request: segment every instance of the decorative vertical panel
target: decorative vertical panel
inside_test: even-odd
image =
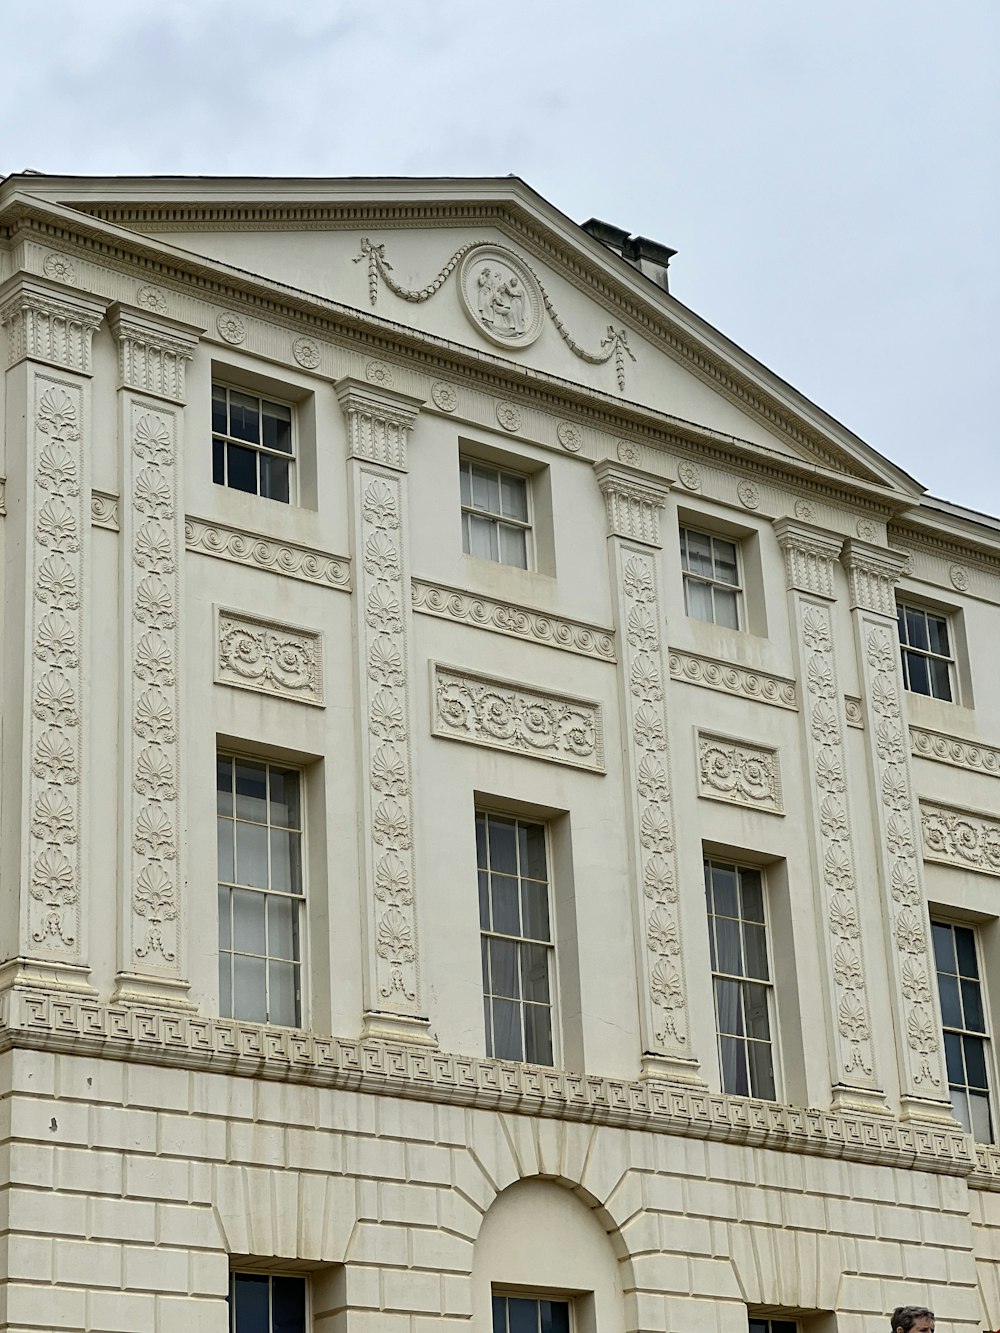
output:
[[[659,513],[665,503],[667,489],[618,466],[606,462],[597,468],[598,481],[606,500],[609,530],[609,549],[619,647],[619,689],[625,746],[631,878],[637,957],[640,969],[640,1015],[644,1071],[648,1076],[688,1082],[698,1081],[698,1066],[690,1049],[671,788],[665,666],[659,581]]]
[[[427,1017],[422,1013],[413,834],[411,700],[409,639],[411,618],[406,521],[406,473],[408,436],[419,407],[418,400],[346,379],[336,388],[348,427],[352,500],[352,561],[357,572],[354,594],[358,676],[361,762],[365,777],[362,791],[361,854],[367,903],[366,916],[365,1035],[428,1042]]]
[[[919,846],[919,811],[913,791],[894,594],[895,583],[906,561],[897,553],[849,539],[843,559],[850,578],[852,612],[862,685],[867,757],[871,776],[878,860],[889,969],[899,1021],[895,1024],[903,1114],[912,1118],[951,1119],[949,1094],[943,1059],[943,1040],[934,985],[928,914]]]
[[[23,451],[25,502],[9,521],[23,524],[25,606],[23,811],[21,823],[21,893],[18,953],[35,984],[76,987],[87,984],[86,839],[88,643],[86,629],[90,534],[89,405],[92,336],[104,313],[102,304],[56,292],[39,280],[18,278],[10,286],[0,316],[8,337],[10,396],[23,394],[27,418],[23,440],[8,434],[8,451]],[[15,390],[13,380],[16,375],[24,376]]]
[[[884,1096],[878,1083],[867,978],[863,918],[858,902],[859,884],[850,803],[845,735],[848,723],[843,695],[839,687],[832,611],[835,596],[834,567],[843,539],[783,518],[774,525],[784,553],[799,676],[803,697],[802,724],[805,790],[812,817],[811,847],[827,985],[827,1026],[830,1033],[834,1105],[884,1109]]]
[[[185,1003],[183,915],[184,843],[181,670],[181,560],[185,549],[180,479],[180,412],[171,402],[183,389],[183,360],[191,356],[197,339],[165,320],[162,349],[157,346],[157,317],[116,307],[112,312],[112,326],[120,347],[121,494],[120,511],[123,619],[122,632],[122,866],[124,897],[118,999],[159,1005]]]

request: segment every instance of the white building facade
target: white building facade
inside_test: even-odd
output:
[[[1000,623],[1000,523],[927,496],[919,485],[676,301],[665,286],[670,250],[596,222],[577,227],[519,181],[96,180],[23,175],[0,184],[0,336],[3,342],[0,1006],[4,1282],[0,1329],[174,1333],[421,1333],[460,1327],[514,1333],[862,1333],[899,1303],[928,1304],[949,1324],[994,1327],[1000,1319],[1000,1085],[993,1032],[1000,1015],[1000,697],[991,687]]]

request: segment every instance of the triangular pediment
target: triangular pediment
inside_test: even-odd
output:
[[[915,482],[672,297],[663,286],[563,215],[518,179],[456,180],[288,180],[140,179],[100,180],[24,177],[20,188],[118,228],[153,238],[220,266],[332,302],[519,368],[520,373],[556,377],[802,463],[813,464],[912,498],[922,490]]]

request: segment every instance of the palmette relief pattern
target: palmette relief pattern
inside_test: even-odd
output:
[[[698,758],[700,794],[706,797],[773,812],[780,812],[782,808],[780,775],[777,752],[772,749],[704,733],[698,733]]]
[[[180,792],[179,787],[179,517],[176,510],[176,419],[171,411],[149,410],[145,405],[130,399],[130,495],[124,559],[130,569],[131,603],[126,624],[126,641],[130,644],[131,684],[127,688],[129,768],[126,816],[131,846],[126,851],[133,916],[129,968],[146,972],[173,972],[178,957]]]
[[[35,425],[36,433],[34,553],[35,582],[32,607],[31,717],[30,722],[31,783],[29,813],[30,880],[28,888],[28,924],[31,942],[42,952],[68,959],[77,956],[80,947],[82,722],[83,533],[85,523],[81,433],[82,396],[79,384],[61,384],[39,377],[36,381]]]
[[[894,627],[869,622],[864,625],[863,647],[871,708],[876,781],[888,890],[889,915],[898,983],[902,997],[907,1047],[911,1053],[911,1073],[914,1089],[931,1096],[940,1086],[940,1047],[924,901],[917,850],[917,813],[910,783],[900,691],[899,647]]]
[[[436,735],[603,772],[603,723],[599,704],[540,692],[497,679],[453,670],[435,663],[432,711],[432,731]]]
[[[401,503],[402,481],[396,474],[361,470],[361,511],[358,594],[363,600],[368,743],[366,747],[370,790],[376,972],[379,997],[391,1010],[411,1012],[417,998],[417,962],[412,831],[412,770],[407,712],[407,654],[403,601],[405,594],[402,559]]]
[[[323,703],[321,637],[318,633],[220,609],[218,617],[218,652],[215,679],[220,683],[319,705]]]
[[[1000,875],[1000,819],[922,801],[920,807],[921,827],[925,859],[988,874]]]

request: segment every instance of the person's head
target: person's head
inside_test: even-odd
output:
[[[934,1333],[935,1325],[935,1317],[933,1311],[925,1307],[909,1305],[897,1307],[891,1315],[891,1333]]]

